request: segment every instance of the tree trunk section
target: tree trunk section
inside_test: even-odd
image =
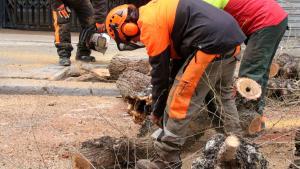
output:
[[[124,98],[130,98],[134,99],[138,98],[141,99],[144,97],[148,96],[151,92],[147,92],[147,88],[150,87],[150,81],[151,77],[139,72],[132,70],[130,70],[123,73],[122,73],[116,82],[116,84],[121,94]]]
[[[133,116],[134,122],[142,124],[146,117],[146,116],[150,114],[150,110],[151,98],[150,99],[152,89],[151,88],[150,81],[151,77],[141,73],[133,70],[129,70],[122,73],[116,83],[117,87],[119,90],[122,96],[128,104],[128,113]]]
[[[288,105],[299,104],[300,102],[300,80],[291,79],[277,78],[273,78],[268,80],[268,97],[276,99],[281,101],[285,101],[283,102]]]
[[[274,59],[274,62],[278,64],[280,68],[279,69],[278,74],[274,77],[278,77],[282,78],[287,79],[293,78],[291,79],[299,78],[300,69],[300,65],[299,61],[296,60],[296,57],[285,53],[283,53]]]
[[[254,100],[260,97],[262,92],[261,87],[257,82],[249,78],[247,78],[241,77],[243,78],[238,78],[236,81],[236,88],[240,95],[248,100]]]
[[[72,158],[73,169],[91,169],[94,167],[97,169],[107,168],[105,169],[122,168],[134,168],[135,162],[140,159],[147,159],[153,157],[154,154],[153,141],[151,138],[128,138],[124,137],[120,138],[117,138],[106,136],[98,139],[90,140],[82,143],[82,147],[80,148],[79,153],[73,153]]]
[[[134,70],[141,73],[145,74],[149,74],[150,70],[150,66],[148,61],[148,57],[133,56],[129,56],[117,55],[113,57],[108,67],[110,75],[110,79],[115,80],[117,80],[122,73],[127,70]]]

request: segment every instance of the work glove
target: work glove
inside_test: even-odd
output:
[[[62,24],[70,22],[70,18],[71,12],[70,8],[66,6],[63,4],[59,6],[56,10],[58,18],[58,23],[61,24]]]
[[[105,26],[105,24],[103,23],[96,23],[97,32],[100,33],[104,33],[106,31]]]

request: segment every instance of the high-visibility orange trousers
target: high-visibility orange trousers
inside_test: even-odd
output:
[[[233,132],[241,130],[239,122],[239,116],[235,104],[235,100],[233,96],[233,77],[236,65],[236,61],[235,57],[217,61],[213,61],[217,55],[210,55],[200,51],[198,51],[195,56],[188,60],[186,62],[178,73],[175,80],[169,95],[164,115],[164,126],[163,130],[159,135],[159,140],[155,145],[159,147],[159,149],[164,149],[165,143],[172,143],[171,145],[183,145],[188,134],[189,126],[190,123],[195,114],[201,113],[205,111],[204,99],[209,91],[213,91],[221,104],[221,112],[224,117],[224,126]],[[175,151],[178,147],[173,147]],[[167,148],[170,149],[170,144]]]

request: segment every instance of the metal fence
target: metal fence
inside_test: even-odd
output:
[[[49,2],[51,0],[0,0],[0,27],[9,28],[23,29],[34,30],[52,30],[52,20],[50,7]],[[289,25],[291,30],[287,32],[290,36],[300,36],[300,0],[277,0],[285,9],[289,14]],[[107,0],[108,10],[120,4],[137,2],[137,0]],[[77,31],[79,27],[75,12],[73,12],[72,21],[72,29]],[[139,3],[142,4],[149,0],[138,0]]]
[[[52,29],[52,19],[50,5],[49,0],[0,0],[0,27],[9,28],[21,29],[34,30],[48,30]],[[107,6],[109,10],[110,9],[120,4],[126,3],[130,3],[130,0],[108,0]],[[78,30],[79,26],[75,11],[72,14],[72,30]]]
[[[35,29],[37,30],[50,29],[52,24],[51,11],[49,7],[49,3],[48,0],[4,0],[4,8],[3,27],[7,28],[28,29],[34,30]]]

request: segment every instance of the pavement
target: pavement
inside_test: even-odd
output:
[[[25,31],[21,30],[0,29],[0,93],[21,94],[44,94],[67,95],[76,95],[76,90],[78,95],[89,95],[91,90],[93,95],[110,95],[109,91],[115,91],[112,93],[117,94],[115,86],[113,83],[108,85],[101,82],[94,84],[91,82],[81,82],[77,84],[65,81],[57,82],[51,80],[53,76],[64,70],[65,67],[57,65],[58,58],[54,44],[54,32]],[[145,48],[133,51],[120,52],[112,40],[105,55],[95,51],[91,52],[93,56],[95,56],[97,61],[93,64],[95,67],[105,69],[114,55],[120,54],[128,56],[146,56]],[[299,38],[289,37],[283,40],[277,53],[289,52],[288,53],[299,57],[300,49],[300,42]],[[74,48],[71,59],[73,65],[77,63],[74,59],[76,51],[76,43],[78,39],[78,33],[72,33],[72,44]],[[106,87],[103,89],[108,91],[102,91],[102,87]]]
[[[57,65],[58,58],[54,44],[54,33],[52,32],[28,31],[4,29],[0,29],[0,94],[42,94],[65,95],[96,95],[103,96],[118,95],[115,85],[111,83],[111,84],[99,82],[95,83],[89,82],[77,82],[55,81],[48,80],[53,76],[62,71],[65,67]],[[112,57],[117,54],[121,54],[131,56],[143,56],[147,54],[143,48],[135,51],[123,52],[118,51],[114,42],[112,41],[109,45],[108,49],[105,55],[95,51],[91,54],[96,57],[96,62],[92,64],[98,68],[106,69],[106,67],[109,63]],[[75,64],[76,43],[79,35],[78,33],[72,33],[72,44],[74,48],[71,58],[72,63]]]
[[[59,95],[82,96],[118,96],[119,92],[114,83],[103,83],[99,82],[95,83],[91,82],[76,82],[56,81],[42,80],[26,79],[22,79],[2,78],[0,81],[0,94],[26,94],[49,95]]]

